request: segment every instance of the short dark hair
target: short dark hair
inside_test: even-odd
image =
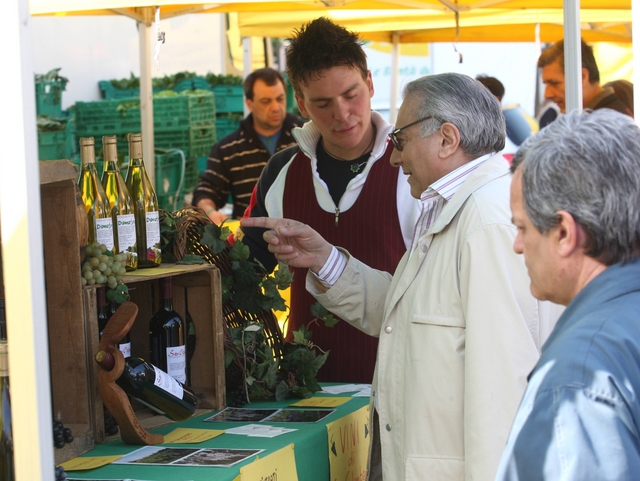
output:
[[[630,82],[624,79],[619,79],[617,80],[611,81],[603,85],[604,88],[609,87],[613,88],[614,91],[619,100],[623,102],[632,115],[634,114],[634,100],[633,83]]]
[[[542,68],[558,60],[563,71],[565,65],[564,58],[564,40],[560,40],[549,47],[542,52],[538,60],[538,67]],[[581,38],[581,46],[582,68],[586,68],[589,74],[589,79],[590,83],[600,82],[600,76],[598,67],[594,56],[592,47],[587,44]]]
[[[294,31],[293,37],[288,39],[290,43],[286,51],[287,73],[294,90],[298,95],[302,95],[299,85],[305,85],[313,78],[318,78],[322,70],[338,66],[348,66],[358,69],[366,81],[368,70],[366,56],[358,35],[336,24],[326,17],[320,17]]]
[[[500,100],[504,97],[505,90],[504,86],[497,78],[484,75],[479,75],[475,77],[479,82],[489,89],[490,92]]]
[[[286,90],[286,84],[283,75],[275,69],[267,67],[255,70],[244,79],[243,86],[245,97],[250,100],[253,100],[254,95],[253,88],[256,80],[261,80],[268,86],[276,85],[278,82],[282,83],[284,89]]]

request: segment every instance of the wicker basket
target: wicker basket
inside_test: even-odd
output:
[[[202,210],[191,208],[185,208],[172,213],[176,220],[177,238],[172,252],[178,261],[188,254],[197,254],[219,269],[222,276],[232,276],[231,261],[229,257],[229,251],[231,246],[227,241],[227,249],[218,254],[213,254],[207,246],[200,243],[199,228],[212,223]],[[229,302],[224,302],[222,308],[226,328],[243,326],[248,322],[260,322],[263,326],[263,331],[268,343],[274,350],[274,354],[280,358],[285,343],[283,334],[273,312],[263,310],[256,314],[232,308]],[[225,341],[230,340],[225,335]]]

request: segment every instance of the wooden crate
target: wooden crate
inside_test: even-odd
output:
[[[98,331],[96,290],[92,287],[82,287],[80,278],[81,244],[76,214],[78,209],[76,179],[79,172],[74,164],[65,160],[40,162],[44,256],[51,376],[53,417],[72,430],[75,440],[63,448],[54,450],[57,464],[92,450],[96,444],[105,441],[103,410],[97,386],[97,365],[94,358],[98,348]],[[225,405],[223,320],[219,270],[211,265],[193,266],[163,265],[157,268],[137,270],[124,276],[124,280],[130,289],[131,300],[139,306],[139,313],[131,332],[133,355],[148,359],[148,321],[157,308],[159,277],[173,276],[174,308],[184,317],[187,296],[189,310],[196,327],[196,348],[191,364],[191,384],[198,397],[198,409],[222,409]],[[145,422],[148,428],[170,421],[162,416]]]
[[[74,441],[62,449],[54,449],[56,464],[91,450],[95,443],[94,427],[99,421],[95,418],[95,400],[91,397],[86,325],[84,313],[83,292],[79,273],[80,263],[80,241],[78,237],[76,182],[79,170],[70,160],[40,162],[41,206],[48,327],[53,418],[72,430]]]
[[[171,276],[173,280],[173,300],[174,308],[184,320],[186,316],[185,299],[188,299],[188,309],[194,321],[196,333],[196,345],[194,355],[190,363],[191,375],[191,387],[197,395],[199,409],[219,410],[224,408],[226,401],[224,374],[224,339],[220,277],[218,269],[210,265],[169,265],[163,264],[157,268],[137,270],[126,274],[123,279],[129,288],[130,300],[138,306],[138,315],[130,332],[133,356],[149,359],[149,321],[159,306],[159,297],[158,282],[160,278]],[[87,305],[92,305],[86,322],[96,331],[92,338],[91,353],[92,359],[98,348],[97,323],[97,307],[95,307],[95,288],[85,287]],[[97,379],[97,365],[94,361],[91,366],[91,379]],[[165,418],[159,415],[159,419],[148,421],[153,425],[158,425]],[[93,396],[99,398],[97,384],[92,387]],[[103,438],[95,442],[102,442]]]

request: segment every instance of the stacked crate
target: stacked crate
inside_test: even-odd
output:
[[[38,154],[39,160],[53,160],[71,158],[76,150],[75,143],[75,123],[62,108],[62,93],[65,89],[67,80],[61,77],[59,80],[35,81],[36,103],[37,115],[47,117],[60,125],[60,130],[44,130],[38,127]]]
[[[154,123],[154,144],[156,148],[173,151],[181,150],[186,158],[181,194],[192,192],[197,182],[197,158],[208,154],[212,146],[216,141],[215,115],[216,111],[213,93],[192,95],[158,96],[153,98]],[[93,102],[76,102],[76,125],[78,136],[91,136],[98,138],[104,135],[116,135],[118,139],[118,151],[125,156],[128,152],[127,134],[140,131],[141,127],[139,98],[134,97],[110,99]],[[164,165],[157,165],[156,170],[163,171]],[[175,155],[171,161],[175,164]]]

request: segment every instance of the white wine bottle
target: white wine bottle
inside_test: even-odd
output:
[[[113,251],[114,247],[113,224],[108,201],[96,170],[95,160],[94,141],[94,137],[87,137],[85,138],[80,138],[80,145],[82,168],[78,183],[88,220],[89,230],[89,244],[98,243],[106,246],[108,250]]]
[[[104,169],[102,176],[102,184],[110,206],[114,230],[115,252],[126,256],[125,267],[128,272],[136,269],[138,264],[138,258],[136,238],[136,223],[132,199],[118,166],[117,141],[117,136],[103,136],[102,141],[103,145]]]
[[[138,257],[138,267],[157,267],[161,262],[161,245],[158,200],[156,194],[147,174],[143,161],[142,142],[142,135],[139,133],[129,134],[129,154],[130,160],[126,183],[134,204]]]

